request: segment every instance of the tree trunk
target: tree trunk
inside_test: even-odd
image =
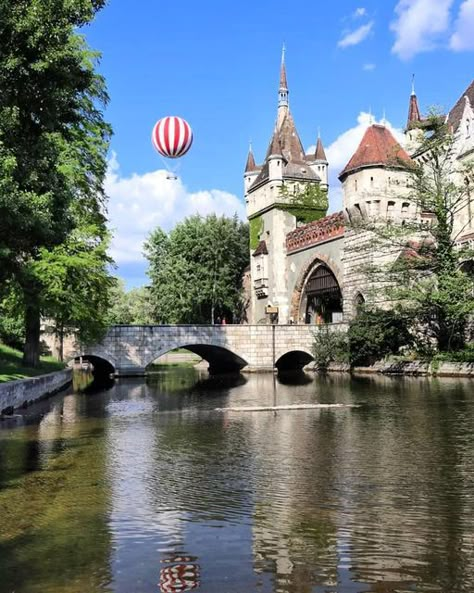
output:
[[[60,339],[59,350],[59,358],[62,363],[64,360],[64,326],[61,322],[60,328],[59,339]]]
[[[39,366],[40,350],[40,311],[37,305],[33,303],[28,303],[25,309],[25,342],[23,358],[23,365],[29,367],[35,368]]]

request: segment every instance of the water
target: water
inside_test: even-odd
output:
[[[0,423],[0,593],[127,593],[200,591],[204,593],[271,592],[306,593],[418,592],[455,593],[474,591],[474,383],[467,381],[342,376],[285,378],[275,384],[271,375],[208,379],[192,369],[171,369],[146,382],[126,379],[101,392],[61,395],[32,407],[17,418]],[[282,404],[300,402],[357,403],[359,408],[243,413],[216,413],[215,407],[272,403]]]

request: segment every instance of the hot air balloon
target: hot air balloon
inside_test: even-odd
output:
[[[193,140],[193,134],[190,125],[182,118],[175,116],[169,116],[161,119],[155,124],[152,133],[152,143],[154,147],[161,156],[170,159],[177,159],[185,155],[191,147]],[[170,171],[172,165],[165,164],[170,173],[168,179],[176,179],[176,174]]]

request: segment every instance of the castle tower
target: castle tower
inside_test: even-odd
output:
[[[344,208],[349,217],[360,215],[375,219],[398,219],[410,217],[416,213],[408,202],[409,189],[408,185],[409,177],[407,172],[413,164],[411,158],[396,140],[388,128],[379,124],[372,124],[366,131],[356,151],[339,176],[343,189],[343,202]]]
[[[358,229],[357,223],[368,221],[384,224],[388,222],[402,222],[417,215],[416,205],[410,203],[409,170],[413,165],[413,161],[385,126],[375,124],[368,127],[356,151],[339,176],[343,190],[343,201],[344,211],[349,222],[344,237],[344,253],[343,258],[344,280],[343,296],[345,317],[349,319],[355,315],[360,302],[370,302],[379,306],[384,304],[376,300],[383,297],[384,292],[369,282],[365,270],[367,266],[383,266],[393,259],[393,245],[383,249],[374,240],[373,231],[363,225]]]
[[[291,200],[287,194],[297,192],[309,184],[321,184],[322,179],[313,168],[315,157],[308,158],[304,150],[289,107],[289,95],[285,59],[285,50],[283,49],[280,67],[276,123],[263,164],[257,167],[252,153],[249,153],[244,177],[245,197],[251,237],[252,323],[276,322],[287,323],[289,318],[289,307],[287,285],[287,276],[286,235],[297,227],[297,219],[291,212]],[[327,163],[321,143],[319,154],[322,159],[319,166],[326,167],[324,181],[327,186]]]

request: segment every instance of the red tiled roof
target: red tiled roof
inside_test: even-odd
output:
[[[287,234],[286,239],[286,245],[288,253],[313,246],[319,243],[342,236],[345,230],[345,222],[343,212],[338,212],[302,226]]]
[[[465,91],[461,96],[449,113],[447,121],[448,129],[455,133],[459,127],[464,112],[465,102],[465,97],[468,97],[472,107],[474,107],[474,79]]]
[[[413,161],[406,152],[395,139],[391,133],[385,126],[374,124],[367,129],[359,146],[347,165],[339,175],[341,181],[348,173],[367,166],[378,166],[403,168],[412,166]]]

